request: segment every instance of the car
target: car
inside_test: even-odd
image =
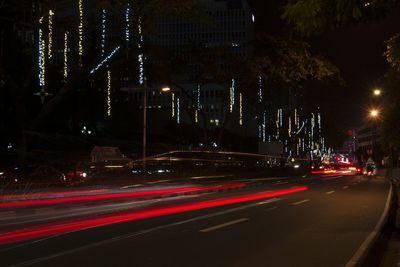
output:
[[[0,183],[4,186],[22,185],[45,186],[63,184],[65,184],[66,180],[65,174],[51,166],[45,165],[33,166],[35,165],[29,165],[27,166],[16,166],[1,172],[0,179]]]

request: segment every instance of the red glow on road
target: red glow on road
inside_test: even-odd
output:
[[[0,203],[0,209],[36,206],[59,204],[66,203],[87,202],[108,200],[121,199],[142,197],[157,196],[174,194],[179,193],[201,192],[206,191],[215,190],[234,189],[244,187],[246,184],[242,182],[240,183],[228,184],[197,187],[186,187],[154,190],[131,192],[117,193],[97,195],[66,197],[61,198],[45,199],[40,199],[17,201],[8,202],[4,202]]]
[[[0,234],[0,244],[7,244],[45,237],[55,235],[97,227],[105,226],[120,223],[125,223],[145,219],[181,213],[186,212],[221,206],[235,204],[286,195],[308,190],[307,186],[299,186],[294,188],[279,190],[271,192],[265,192],[248,195],[232,197],[208,201],[204,201],[195,203],[183,204],[174,206],[158,208],[123,214],[118,215],[114,215],[91,219],[84,219],[68,223],[48,225],[28,228]]]
[[[47,192],[40,192],[24,194],[1,195],[0,198],[1,200],[16,199],[22,199],[38,197],[57,197],[69,195],[78,195],[89,194],[104,193],[108,191],[108,189],[94,189],[92,190],[81,190],[67,191]]]

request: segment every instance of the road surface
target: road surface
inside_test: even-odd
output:
[[[167,207],[185,207],[195,203],[220,203],[214,206],[190,209],[183,212],[151,216],[143,219],[107,225],[59,235],[0,246],[0,266],[185,266],[210,266],[249,267],[265,266],[284,267],[288,266],[321,267],[346,266],[374,230],[385,209],[389,194],[390,185],[383,177],[376,177],[371,180],[361,176],[329,175],[325,176],[291,179],[287,178],[265,179],[264,183],[229,191],[176,196],[167,199],[143,200],[141,202],[119,201],[86,204],[85,209],[92,207],[97,215],[82,213],[82,203],[65,209],[68,214],[74,214],[74,210],[79,210],[73,220],[90,220],[94,216],[109,216],[139,212],[146,210],[163,210]],[[22,222],[20,218],[26,218],[26,214],[13,214],[2,224],[15,230],[33,224],[44,223],[37,220]],[[39,217],[43,214],[53,214],[54,210],[61,211],[62,207],[50,207],[38,207],[42,211],[37,213]],[[305,187],[307,190],[274,196],[270,192],[283,192]],[[225,200],[239,199],[245,199],[241,202],[221,204]],[[244,197],[265,195],[265,198],[245,198]],[[108,207],[116,207],[112,214]]]

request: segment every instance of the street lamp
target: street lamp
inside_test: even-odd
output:
[[[165,87],[164,87],[160,90],[163,92],[170,92],[171,90],[171,88],[167,86]]]
[[[382,94],[382,90],[378,88],[377,88],[373,90],[373,95],[376,96],[380,96]]]
[[[375,109],[371,109],[369,114],[371,118],[377,118],[379,115],[379,110]]]

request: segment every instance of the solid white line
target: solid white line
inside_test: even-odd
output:
[[[250,220],[247,218],[242,218],[240,219],[239,219],[232,221],[217,225],[207,228],[199,230],[201,232],[205,233],[213,231],[229,226]]]
[[[290,182],[286,181],[281,181],[283,182],[278,182],[274,184],[276,185],[288,184]]]
[[[292,205],[299,205],[310,201],[310,199],[304,199],[306,200],[302,200],[297,202],[292,203]]]
[[[248,208],[259,206],[258,202],[226,210],[205,215],[192,218],[187,220],[181,221],[159,226],[141,231],[108,239],[101,241],[93,243],[73,249],[68,250],[58,253],[35,259],[27,261],[14,265],[12,265],[16,267],[29,266],[34,264],[39,263],[59,257],[74,253],[99,246],[116,242],[123,240],[140,236],[156,231],[188,223],[209,218]],[[63,235],[63,234],[54,236],[48,237],[37,240],[21,245],[13,246],[16,247],[21,247],[25,245],[37,243],[41,241]],[[273,198],[269,200],[268,199],[269,203],[276,202],[280,200],[279,198]],[[8,250],[13,248],[11,246]],[[7,250],[0,250],[1,251],[5,251]]]
[[[273,207],[267,209],[267,211],[271,211],[277,209],[278,207],[277,206],[273,206]]]
[[[384,210],[377,224],[374,229],[368,236],[361,245],[356,252],[349,261],[344,267],[352,267],[357,266],[361,259],[371,246],[374,241],[377,237],[388,215],[389,210],[390,208],[390,204],[392,196],[392,185],[390,182],[390,186]]]
[[[334,191],[328,191],[330,192],[326,192],[326,194],[332,194],[336,192]]]

